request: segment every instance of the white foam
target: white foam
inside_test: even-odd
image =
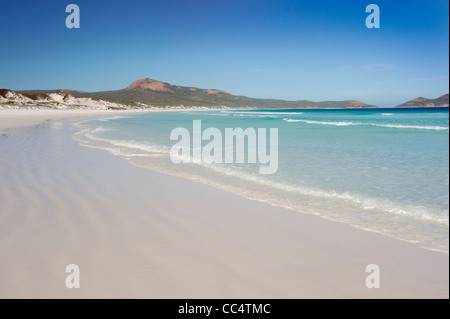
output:
[[[280,118],[280,117],[272,115],[264,115],[248,114],[250,115],[242,114],[230,114],[234,117],[244,117],[261,118]]]
[[[91,134],[99,133],[100,132],[104,132],[111,131],[113,130],[106,128],[102,127],[99,127],[95,128],[95,129],[91,131]]]
[[[114,140],[105,138],[101,138],[94,135],[100,131],[106,131],[109,129],[104,129],[100,127],[97,128],[84,130],[78,134],[83,135],[93,141],[95,141],[107,143],[112,146],[121,147],[127,149],[139,150],[151,153],[168,154],[169,150],[168,148],[158,146],[133,140]],[[132,156],[132,153],[128,152],[120,155],[128,156]]]
[[[433,130],[449,130],[449,127],[437,126],[425,126],[411,125],[391,124],[387,124],[367,123],[361,122],[341,121],[337,122],[331,121],[318,121],[299,119],[294,119],[284,118],[283,120],[287,122],[300,122],[308,124],[326,125],[339,126],[366,126],[383,127],[387,128],[410,129]]]
[[[121,115],[119,116],[108,117],[106,118],[97,119],[98,121],[107,122],[111,120],[122,119],[130,118],[130,116],[126,116]]]
[[[317,121],[298,119],[291,119],[285,118],[284,121],[289,122],[301,122],[309,124],[329,125],[337,126],[341,126],[360,125],[354,122],[343,121],[335,122]]]
[[[305,114],[302,112],[291,112],[287,111],[283,112],[283,111],[276,112],[260,111],[262,112],[247,111],[243,112],[229,111],[221,111],[222,113],[237,114],[249,114],[268,115],[285,115],[296,114],[294,115]]]
[[[449,130],[449,127],[437,126],[421,126],[409,125],[389,124],[375,124],[371,123],[370,125],[372,126],[381,127],[391,128],[408,129],[412,129],[431,130]]]

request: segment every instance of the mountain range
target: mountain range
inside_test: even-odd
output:
[[[4,89],[0,90],[0,104],[10,103],[19,103],[23,105],[50,106],[64,106],[73,107],[86,105],[98,108],[129,108],[138,107],[142,108],[154,106],[184,106],[248,108],[271,109],[269,108],[292,109],[344,108],[377,108],[377,106],[368,104],[355,100],[314,102],[306,100],[289,101],[277,99],[262,99],[233,95],[219,89],[203,89],[176,85],[146,78],[134,81],[127,88],[112,91],[90,92],[71,90],[33,90],[15,91]],[[435,99],[417,98],[395,107],[401,108],[424,107],[449,107],[449,95],[447,94]]]
[[[276,99],[261,99],[232,95],[222,90],[214,89],[203,89],[180,86],[147,78],[137,80],[132,83],[125,89],[112,91],[92,92],[87,92],[67,90],[59,90],[59,92],[67,93],[75,97],[81,97],[104,100],[114,102],[127,104],[132,103],[142,103],[154,105],[173,105],[196,106],[222,106],[238,108],[284,108],[288,109],[301,108],[372,108],[377,106],[366,104],[356,100],[315,102],[306,100],[289,101]],[[18,92],[26,95],[31,98],[47,93],[55,92],[55,90],[27,90]]]

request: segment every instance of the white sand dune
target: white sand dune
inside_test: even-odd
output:
[[[0,137],[0,298],[215,298],[433,298],[449,298],[449,256],[342,224],[248,200],[205,185],[134,166],[125,160],[103,151],[83,147],[71,138],[75,130],[68,119],[63,122],[57,117],[67,117],[70,113],[39,113],[0,113],[0,130],[9,127],[35,124],[49,118],[55,119],[42,125],[10,130]],[[365,288],[365,266],[375,263],[381,268],[381,289]],[[81,289],[65,288],[65,266],[74,263],[81,268]]]

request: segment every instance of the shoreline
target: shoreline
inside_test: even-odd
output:
[[[88,118],[112,115],[129,114],[139,114],[156,112],[205,111],[203,108],[161,109],[148,109],[122,110],[115,110],[75,109],[0,109],[0,133],[3,133],[7,129],[23,127],[27,126],[38,125],[48,120],[59,120],[71,118]],[[225,108],[211,109],[214,110],[227,110],[232,111],[241,109]]]
[[[448,298],[448,255],[423,249],[412,244],[354,228],[348,225],[246,199],[237,195],[199,183],[135,166],[123,159],[103,151],[83,147],[70,137],[73,131],[70,124],[50,125],[42,130],[27,126],[65,118],[131,113],[127,111],[98,112],[50,111],[44,115],[38,112],[29,118],[23,118],[24,114],[3,117],[0,111],[0,130],[23,126],[15,137],[24,144],[18,155],[7,153],[6,158],[0,158],[0,171],[3,180],[0,184],[0,219],[5,222],[0,224],[0,288],[0,297],[45,297],[70,298],[74,297],[201,298],[399,298]],[[87,276],[85,290],[70,291],[61,286],[65,274],[62,265],[70,263],[77,259]],[[365,266],[372,263],[380,264],[382,289],[368,289],[364,286]],[[107,279],[119,277],[115,285]],[[57,154],[51,158],[45,154]],[[39,254],[50,257],[42,259]]]
[[[268,201],[264,194],[268,192],[268,186],[263,193],[249,193],[246,189],[235,185],[231,186],[224,183],[218,182],[218,175],[212,180],[210,175],[207,178],[200,175],[179,171],[175,172],[166,168],[145,165],[123,155],[117,155],[115,149],[104,145],[100,146],[91,144],[99,142],[88,137],[89,133],[83,132],[87,130],[92,131],[96,129],[81,129],[77,122],[75,126],[81,130],[75,134],[74,139],[79,142],[85,147],[105,151],[115,156],[122,158],[134,166],[144,169],[148,169],[156,172],[194,182],[235,195],[246,200],[255,201],[275,208],[279,208],[291,211],[300,214],[314,216],[321,219],[342,224],[366,232],[372,233],[413,245],[419,248],[438,253],[449,255],[449,251],[445,248],[437,248],[420,243],[417,239],[404,238],[390,232],[383,231],[379,229],[342,220],[316,211],[305,211],[277,201],[273,196]],[[251,180],[246,183],[253,183]]]
[[[133,114],[150,112],[154,112],[157,110],[79,110],[56,110],[51,109],[39,110],[33,110],[0,110],[0,133],[8,129],[37,125],[38,125],[48,120],[58,120],[72,118],[79,118],[117,114]]]
[[[276,207],[280,207],[304,214],[314,215],[324,219],[346,224],[358,229],[379,234],[391,238],[416,245],[422,248],[448,255],[448,221],[434,225],[434,229],[427,228],[428,233],[423,229],[411,227],[417,223],[417,219],[402,220],[410,227],[403,227],[408,231],[400,231],[394,226],[386,228],[386,222],[392,222],[392,215],[377,211],[369,217],[360,203],[363,200],[371,206],[371,197],[362,198],[357,194],[323,192],[315,191],[321,195],[325,193],[324,197],[349,199],[350,195],[353,200],[345,209],[340,210],[344,215],[337,213],[330,213],[342,203],[337,202],[325,204],[323,200],[319,202],[310,200],[314,195],[305,195],[302,190],[298,191],[289,184],[271,183],[266,181],[231,173],[218,169],[202,167],[191,168],[187,166],[168,165],[158,159],[164,157],[164,152],[156,148],[156,153],[149,149],[133,142],[128,145],[126,141],[115,142],[114,138],[111,140],[93,136],[93,132],[97,131],[98,126],[104,124],[87,125],[80,122],[73,125],[81,130],[74,135],[75,140],[79,141],[81,145],[97,149],[103,150],[125,159],[134,165],[143,168],[201,183],[205,185],[232,193],[243,198],[260,202]],[[435,231],[438,226],[442,237],[426,237],[434,234],[429,231]],[[292,197],[287,199],[283,198],[288,193],[296,195],[297,201],[293,202]],[[418,222],[428,223],[428,219],[424,218]],[[148,156],[158,156],[147,161]],[[402,206],[393,206],[400,210]]]

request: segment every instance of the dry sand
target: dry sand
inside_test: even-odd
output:
[[[10,128],[15,128],[19,127],[37,125],[42,123],[47,120],[52,120],[66,118],[73,118],[91,116],[102,116],[106,114],[131,113],[138,113],[144,111],[129,111],[131,110],[118,111],[85,110],[25,110],[0,110],[0,132]]]
[[[342,224],[248,200],[205,185],[134,166],[125,160],[103,151],[80,146],[71,138],[75,131],[69,120],[61,121],[61,117],[78,116],[60,111],[26,111],[15,116],[13,111],[0,111],[0,129],[36,124],[50,118],[57,119],[42,125],[10,130],[0,136],[0,298],[107,298],[114,297],[139,298],[449,298],[449,256]],[[365,266],[374,263],[381,268],[381,289],[365,288]],[[67,289],[65,285],[67,264],[79,264],[81,271],[81,289]]]

